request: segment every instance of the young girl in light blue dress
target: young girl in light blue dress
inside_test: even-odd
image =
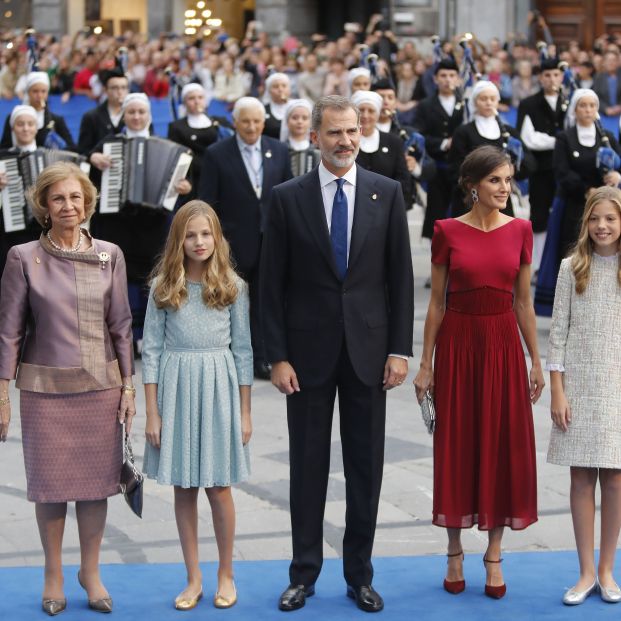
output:
[[[198,555],[198,518],[197,503],[199,488],[205,488],[210,503],[219,555],[218,588],[212,603],[219,608],[228,608],[237,602],[232,565],[235,524],[235,510],[230,486],[247,478],[249,474],[248,442],[251,436],[250,393],[253,376],[253,360],[250,336],[248,295],[246,286],[231,267],[228,242],[224,239],[217,215],[205,202],[195,200],[184,205],[174,217],[163,255],[154,273],[145,320],[142,359],[142,369],[147,415],[144,472],[161,484],[174,486],[175,514],[187,572],[187,586],[175,600],[175,608],[183,610],[194,608],[202,597],[202,578]]]

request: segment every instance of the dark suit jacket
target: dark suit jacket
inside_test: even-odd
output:
[[[67,144],[66,150],[77,152],[77,147],[63,117],[50,112],[49,108],[46,107],[44,113],[44,124],[42,128],[37,131],[36,138],[36,143],[38,147],[43,147],[47,136],[53,123],[54,129]],[[10,121],[10,114],[5,121],[2,137],[0,144],[0,148],[12,148],[12,143]]]
[[[93,109],[88,111],[83,115],[80,127],[78,143],[78,148],[80,153],[87,155],[91,153],[102,139],[111,134],[116,134],[120,132],[124,126],[122,117],[118,126],[114,126],[108,112],[108,107],[106,101]]]
[[[229,241],[237,268],[243,275],[248,276],[256,267],[259,262],[262,232],[266,223],[272,188],[292,177],[288,149],[285,144],[265,136],[261,136],[261,148],[263,156],[263,181],[261,199],[257,197],[250,180],[235,136],[212,144],[206,151],[203,160],[198,194],[199,198],[209,203],[217,213],[220,219],[225,237]]]
[[[347,274],[343,282],[337,275],[319,181],[318,169],[274,188],[263,248],[261,267],[262,315],[268,362],[289,361],[296,372],[302,388],[318,386],[326,382],[337,365],[344,339],[355,371],[362,382],[370,386],[381,384],[387,354],[412,355],[413,317],[413,274],[408,228],[401,189],[398,182],[358,167],[354,215]]]

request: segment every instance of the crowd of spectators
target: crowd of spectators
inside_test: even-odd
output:
[[[380,14],[372,17],[366,28],[355,24],[347,24],[342,36],[334,41],[315,33],[307,43],[291,35],[276,43],[252,21],[241,41],[220,30],[208,38],[195,39],[167,33],[149,41],[145,34],[128,32],[119,37],[96,35],[87,30],[58,38],[42,33],[37,34],[41,70],[49,73],[52,94],[60,94],[66,102],[72,95],[85,95],[98,101],[103,93],[98,73],[114,66],[119,47],[127,47],[127,70],[131,92],[145,92],[149,97],[162,98],[168,96],[169,82],[166,70],[171,68],[180,83],[199,81],[209,96],[231,104],[243,95],[263,96],[265,77],[271,69],[288,74],[291,80],[293,97],[303,97],[313,102],[323,94],[351,94],[347,70],[360,64],[362,43],[378,55],[377,71],[380,76],[390,75],[395,84],[398,98],[398,109],[409,121],[414,116],[417,103],[429,94],[433,86],[430,68],[434,62],[430,44],[421,49],[411,40],[399,40],[386,27]],[[474,35],[471,44],[477,69],[482,77],[496,83],[501,94],[501,109],[518,105],[521,100],[539,90],[537,76],[540,57],[535,45],[538,38],[548,39],[548,52],[568,62],[580,87],[592,87],[600,97],[603,112],[609,115],[621,114],[621,34],[596,38],[591,49],[582,49],[576,41],[557,49],[541,16],[531,15],[527,27],[528,35],[510,34],[505,42],[497,38],[482,43]],[[0,97],[5,99],[22,98],[28,64],[26,37],[23,32],[0,32]],[[457,38],[443,42],[443,51],[461,61],[462,51]]]

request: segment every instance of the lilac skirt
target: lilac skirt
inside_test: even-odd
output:
[[[22,390],[20,394],[20,411],[28,500],[41,503],[93,500],[106,498],[119,492],[119,482],[122,459],[122,426],[118,423],[117,414],[121,396],[118,387],[106,390],[72,394],[56,394],[38,393]]]

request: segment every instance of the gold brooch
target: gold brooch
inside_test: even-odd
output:
[[[101,270],[105,269],[106,264],[110,261],[110,254],[104,251],[99,253],[98,252],[98,257],[101,264]]]

